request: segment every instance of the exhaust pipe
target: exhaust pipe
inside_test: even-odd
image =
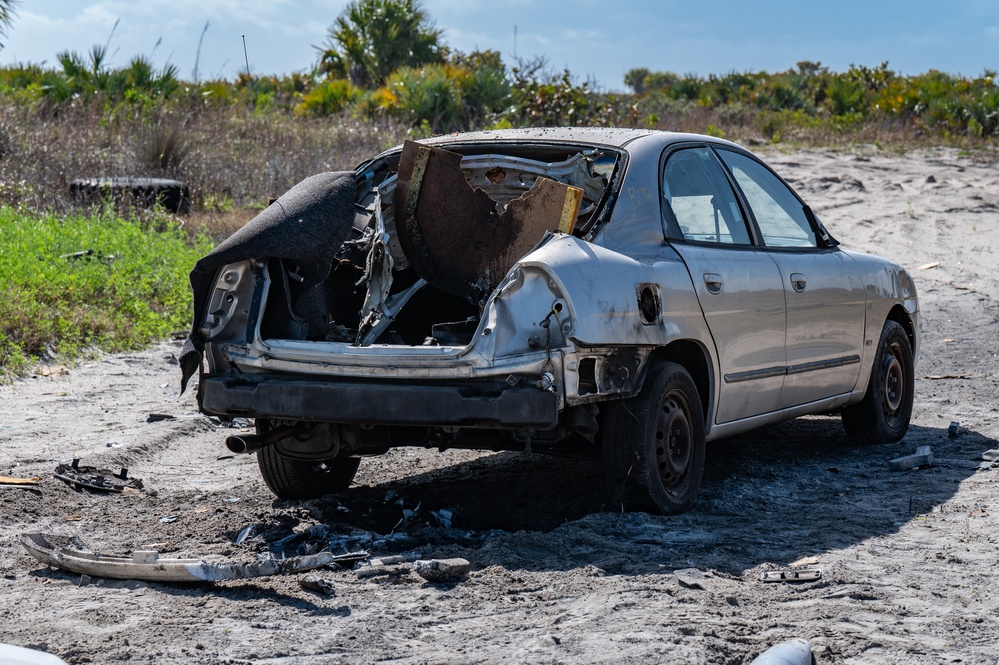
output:
[[[249,454],[289,437],[304,432],[307,426],[302,423],[279,427],[260,434],[249,434],[231,435],[226,438],[225,445],[229,451],[239,454]]]

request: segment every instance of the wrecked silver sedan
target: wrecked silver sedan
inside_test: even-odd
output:
[[[910,274],[890,261],[840,248],[803,200],[763,162],[736,144],[704,136],[635,130],[577,128],[480,132],[413,142],[379,155],[353,172],[320,174],[300,183],[198,263],[191,277],[195,293],[195,323],[183,357],[184,383],[197,371],[200,410],[221,418],[254,417],[257,434],[229,437],[230,451],[256,452],[263,478],[277,497],[306,498],[347,489],[362,457],[402,446],[550,452],[601,456],[615,507],[673,514],[690,509],[699,490],[707,442],[795,416],[840,410],[848,437],[866,443],[898,441],[907,431],[913,400],[913,364],[919,336],[918,301]]]

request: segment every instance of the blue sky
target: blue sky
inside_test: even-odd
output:
[[[999,3],[994,0],[909,0],[905,2],[842,0],[835,2],[716,0],[424,0],[423,6],[445,34],[444,41],[457,50],[496,49],[507,59],[545,55],[554,69],[569,68],[577,77],[594,79],[603,90],[624,90],[623,74],[632,67],[700,74],[788,69],[801,60],[819,61],[834,70],[843,71],[852,63],[874,66],[887,59],[890,68],[908,75],[934,69],[971,76],[999,67]],[[183,78],[193,78],[198,41],[205,23],[209,23],[200,57],[199,78],[232,78],[245,67],[241,37],[245,34],[251,72],[255,74],[283,74],[310,68],[329,27],[348,0],[22,0],[0,58],[0,64],[55,62],[56,53],[68,49],[86,53],[93,45],[106,43],[116,21],[120,22],[110,41],[111,65],[122,66],[136,54],[150,55],[158,67],[169,61],[178,67]]]

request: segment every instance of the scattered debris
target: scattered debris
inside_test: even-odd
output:
[[[398,574],[409,568],[397,567],[401,564],[405,564],[418,561],[422,558],[420,553],[414,552],[403,554],[377,558],[364,562],[359,562],[355,568],[356,575],[360,579],[364,579],[384,575]]]
[[[941,375],[924,375],[923,379],[932,380],[941,380],[962,379],[966,379],[971,378],[967,375],[963,374],[945,374]]]
[[[9,487],[17,487],[28,488],[40,485],[43,479],[41,477],[25,478],[21,478],[5,476],[0,476],[0,486]]]
[[[819,558],[814,556],[805,556],[789,564],[789,568],[798,568],[800,567],[817,565],[819,562]]]
[[[80,466],[80,459],[73,459],[71,465],[59,464],[53,475],[78,490],[84,488],[97,491],[121,493],[127,486],[137,490],[142,490],[143,484],[140,479],[128,478],[128,468],[122,467],[117,475],[107,469],[100,469],[90,466]]]
[[[797,638],[772,647],[753,660],[749,665],[811,665],[815,662],[813,656],[809,642],[803,639]]]
[[[708,577],[703,571],[695,568],[687,568],[673,571],[680,585],[687,588],[705,590],[706,588],[703,583]]]
[[[459,581],[467,575],[470,569],[470,561],[460,558],[446,559],[418,560],[413,563],[413,567],[416,573],[425,580],[432,583],[447,583]]]
[[[42,563],[63,570],[97,577],[157,582],[195,582],[233,580],[300,572],[338,563],[357,560],[358,553],[335,555],[330,552],[321,552],[310,555],[282,559],[268,558],[248,563],[210,562],[199,559],[160,559],[158,551],[134,551],[131,556],[104,555],[72,547],[70,539],[57,536],[36,533],[22,536],[22,543],[28,553]]]
[[[983,452],[978,458],[978,459],[990,462],[999,462],[999,449],[991,449]]]
[[[939,261],[935,261],[933,262],[927,263],[919,266],[915,269],[921,271],[931,269],[939,266],[942,263]]]
[[[948,434],[949,438],[957,438],[960,432],[959,421],[952,421],[948,428]]]
[[[150,413],[147,417],[146,422],[157,422],[165,420],[175,419],[177,417],[173,415],[165,413]]]
[[[38,374],[44,377],[55,377],[67,375],[69,374],[69,369],[64,366],[51,366],[45,365]]]
[[[891,470],[901,471],[928,466],[932,466],[934,459],[930,446],[919,446],[914,454],[900,457],[887,462]]]
[[[249,525],[240,531],[235,540],[235,545],[242,545],[253,532],[254,528],[254,525]]]
[[[816,581],[821,579],[821,571],[813,568],[794,569],[790,568],[788,569],[782,569],[770,570],[762,572],[760,578],[764,582],[795,582]]]
[[[453,511],[446,509],[442,509],[437,511],[431,511],[431,514],[442,528],[448,529],[453,527]]]
[[[299,579],[299,584],[302,588],[320,593],[326,595],[331,596],[335,596],[335,588],[331,582],[313,573]]]
[[[166,516],[159,519],[160,523],[166,523],[164,524],[176,522],[181,517],[178,515],[172,515],[170,516]]]

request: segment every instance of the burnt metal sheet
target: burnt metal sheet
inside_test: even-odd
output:
[[[356,553],[341,555],[325,552],[281,559],[270,559],[248,563],[210,562],[200,559],[164,559],[155,551],[137,551],[129,556],[104,555],[82,549],[69,538],[36,533],[23,535],[22,544],[30,555],[42,563],[63,570],[97,577],[158,582],[199,582],[244,579],[305,571],[340,562],[354,562],[368,555]]]
[[[511,201],[501,213],[496,203],[483,189],[470,187],[461,168],[462,155],[413,142],[406,142],[402,152],[394,198],[397,230],[402,247],[414,270],[431,284],[444,291],[478,302],[496,287],[514,263],[536,246],[546,234],[561,229],[570,232],[581,201],[581,190],[547,178],[537,178],[532,188],[521,197]]]
[[[116,474],[106,469],[101,469],[91,466],[80,466],[80,459],[73,459],[71,464],[60,464],[55,468],[54,477],[65,482],[75,489],[85,489],[104,492],[122,493],[127,488],[138,491],[143,489],[142,480],[128,477],[128,468],[123,468]]]

